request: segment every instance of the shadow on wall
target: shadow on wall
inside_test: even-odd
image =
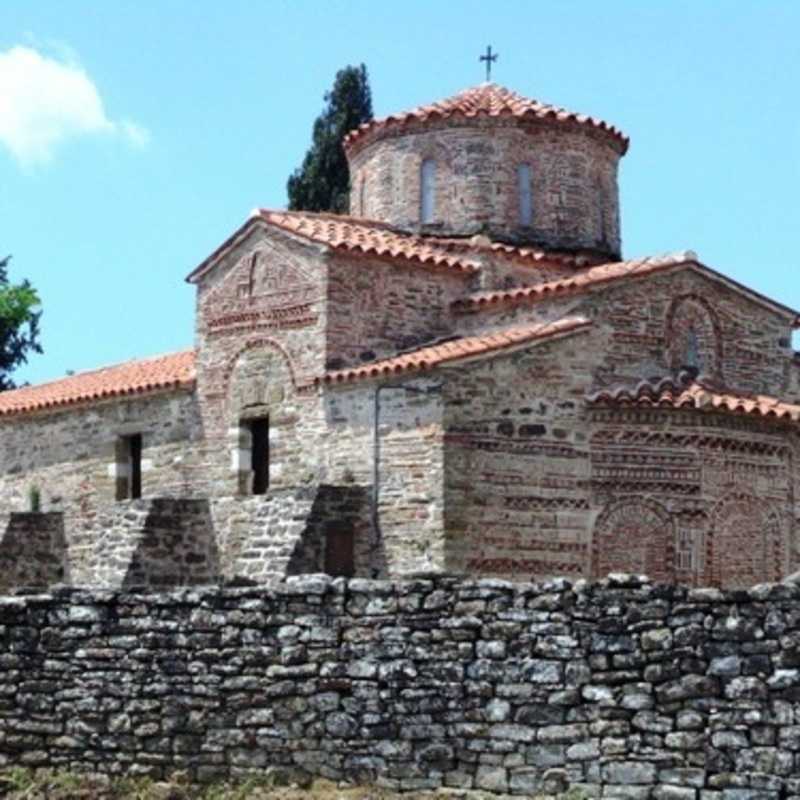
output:
[[[144,526],[122,583],[123,589],[143,588],[159,590],[174,587],[218,583],[220,576],[220,557],[208,499],[186,499],[158,498],[150,501]]]
[[[333,576],[358,577],[374,577],[385,574],[386,567],[384,550],[373,538],[369,514],[370,504],[370,494],[369,487],[357,485],[320,485],[317,490],[305,529],[295,545],[286,570],[286,575],[294,575],[324,572]]]
[[[6,529],[0,540],[0,594],[7,594],[16,589],[24,588],[43,589],[66,580],[67,553],[63,514],[59,512],[11,513]]]

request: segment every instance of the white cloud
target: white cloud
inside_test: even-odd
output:
[[[68,55],[62,60],[44,55],[31,47],[18,45],[0,53],[0,144],[6,147],[23,167],[50,162],[63,141],[79,136],[96,134],[117,135],[134,147],[143,148],[149,143],[150,133],[139,124],[129,120],[114,121],[107,116],[98,90],[86,72]]]

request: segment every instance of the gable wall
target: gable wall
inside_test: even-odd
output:
[[[776,313],[735,291],[690,270],[684,270],[598,287],[594,292],[558,296],[551,299],[525,304],[501,306],[476,313],[456,315],[457,329],[467,335],[522,324],[551,321],[566,315],[582,314],[594,320],[593,335],[602,337],[607,346],[598,354],[593,383],[596,388],[634,384],[642,380],[667,376],[673,372],[682,323],[692,315],[700,317],[700,328],[708,328],[708,335],[700,334],[700,348],[715,352],[714,358],[705,357],[704,372],[711,365],[711,375],[731,390],[786,396],[791,390],[793,372],[790,322],[785,315]]]
[[[627,285],[620,284],[600,293],[589,295],[583,305],[598,321],[612,329],[608,350],[604,355],[602,368],[596,372],[596,383],[601,386],[667,374],[672,367],[670,363],[670,342],[680,335],[680,325],[674,321],[681,314],[679,303],[688,301],[696,308],[704,308],[715,332],[716,345],[709,344],[709,350],[715,349],[719,370],[716,376],[724,386],[740,391],[762,393],[781,396],[787,391],[791,359],[791,327],[787,317],[774,312],[724,285],[688,270],[633,281]],[[710,356],[704,359],[703,372],[708,368]]]
[[[211,496],[239,495],[240,468],[247,466],[237,461],[244,449],[238,422],[245,417],[270,416],[270,488],[281,488],[311,483],[320,478],[317,454],[307,443],[319,434],[322,419],[317,393],[306,391],[309,382],[323,371],[327,268],[321,250],[279,232],[257,228],[199,282],[197,300],[198,389],[204,431],[207,467],[203,490]]]

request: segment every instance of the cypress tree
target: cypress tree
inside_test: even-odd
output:
[[[333,87],[324,97],[326,107],[314,123],[312,134],[312,143],[304,158],[301,166],[289,177],[287,185],[289,210],[329,211],[336,213],[347,213],[349,201],[349,173],[342,143],[343,138],[349,131],[373,118],[371,95],[366,66],[362,64],[358,67],[350,65],[337,72]]]

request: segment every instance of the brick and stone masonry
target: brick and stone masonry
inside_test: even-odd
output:
[[[723,276],[690,252],[622,261],[618,169],[629,140],[604,122],[522,97],[494,84],[483,84],[442,101],[368,124],[345,139],[353,184],[350,216],[258,210],[187,278],[197,291],[195,346],[189,351],[124,364],[0,394],[0,586],[46,588],[54,583],[159,589],[235,579],[271,585],[289,575],[322,570],[345,576],[396,578],[422,570],[526,581],[551,577],[598,578],[616,570],[644,573],[659,581],[738,588],[781,579],[799,569],[800,363],[790,344],[798,313]],[[30,514],[31,494],[41,496],[41,512]]]

